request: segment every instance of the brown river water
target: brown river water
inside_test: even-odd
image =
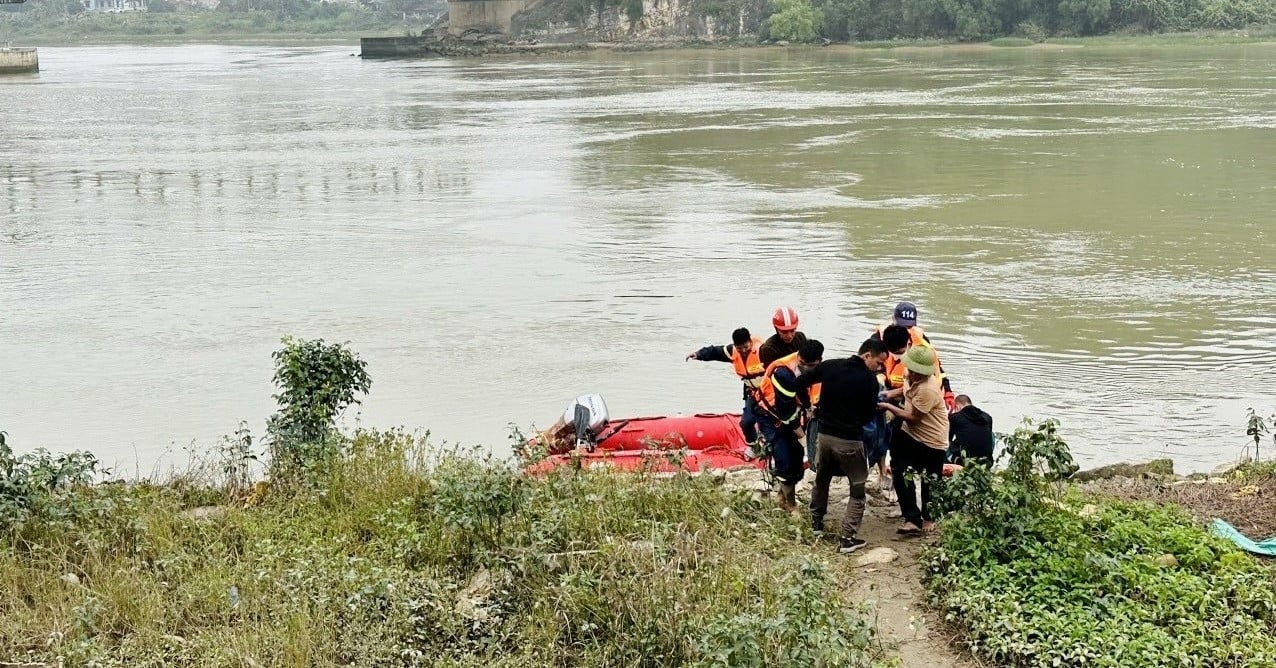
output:
[[[1276,45],[880,50],[821,49],[715,50],[479,60],[362,61],[355,47],[190,46],[41,48],[41,73],[0,78],[0,424],[17,450],[86,448],[123,472],[144,474],[212,446],[243,418],[259,436],[272,407],[271,354],[284,333],[348,342],[369,362],[373,392],[345,423],[430,429],[434,438],[508,449],[509,424],[546,426],[577,393],[601,392],[615,416],[739,410],[739,391],[727,365],[682,361],[695,346],[723,342],[741,324],[766,335],[775,306],[795,306],[807,334],[848,355],[899,298],[916,302],[958,391],[970,394],[1007,431],[1023,416],[1057,417],[1083,465],[1170,455],[1182,471],[1206,469],[1241,452],[1246,407],[1276,408]]]

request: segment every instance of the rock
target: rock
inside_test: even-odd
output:
[[[1072,475],[1073,480],[1082,482],[1115,478],[1140,478],[1152,476],[1174,476],[1173,461],[1167,457],[1141,463],[1120,463],[1078,472]]]
[[[727,487],[752,491],[756,489],[758,483],[762,482],[763,476],[763,472],[759,469],[752,467],[748,467],[741,470],[728,471],[723,483]]]
[[[1243,466],[1248,463],[1248,460],[1239,460],[1228,463],[1221,464],[1212,470],[1211,477],[1221,478],[1225,478],[1230,476]]]
[[[81,584],[80,578],[76,574],[72,573],[67,573],[60,577],[62,581],[74,586],[77,586]]]
[[[629,545],[632,550],[638,553],[648,556],[654,554],[656,547],[653,541],[631,541]]]
[[[223,516],[227,512],[228,508],[224,506],[202,506],[185,510],[182,514],[192,519],[197,520],[215,519]]]
[[[1159,566],[1165,568],[1176,568],[1180,565],[1177,559],[1173,554],[1163,554],[1155,558],[1154,562]]]
[[[464,590],[459,593],[457,602],[454,609],[459,615],[476,622],[486,622],[491,616],[484,607],[494,588],[490,570],[484,569],[474,575]]]
[[[1099,510],[1097,506],[1098,505],[1087,503],[1081,509],[1078,514],[1082,517],[1093,517],[1099,515]]]
[[[899,558],[899,553],[893,549],[888,547],[877,547],[869,550],[861,554],[854,556],[852,562],[854,566],[859,567],[893,562]]]
[[[776,42],[777,47],[778,46],[786,47],[790,45],[790,43],[786,40],[780,40]]]

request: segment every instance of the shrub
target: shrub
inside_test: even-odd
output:
[[[306,341],[285,336],[282,341],[284,347],[274,353],[275,368],[274,381],[281,391],[274,396],[280,408],[269,420],[268,429],[271,440],[271,477],[281,481],[301,480],[313,481],[319,468],[330,462],[339,450],[341,439],[335,428],[335,419],[348,406],[359,403],[359,396],[369,391],[371,383],[364,361],[342,344],[326,344],[322,339]]]
[[[932,602],[966,630],[973,651],[999,666],[1091,665],[1141,667],[1176,665],[1210,666],[1269,665],[1276,660],[1276,572],[1263,567],[1223,539],[1211,536],[1179,509],[1142,503],[1108,502],[1089,503],[1058,482],[1074,468],[1052,421],[1034,427],[1026,425],[1003,439],[1010,466],[996,474],[975,466],[959,473],[944,492],[946,508],[959,508],[944,520],[940,544],[927,556],[927,586]]]

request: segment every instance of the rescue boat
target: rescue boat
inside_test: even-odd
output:
[[[547,447],[549,455],[525,469],[531,474],[540,474],[561,466],[570,465],[591,469],[608,467],[625,471],[671,472],[679,470],[693,471],[736,468],[743,466],[762,468],[766,466],[765,460],[752,458],[739,424],[741,415],[737,413],[701,413],[685,416],[658,416],[611,419],[600,395],[585,395],[573,401],[553,427],[528,441],[530,447]]]

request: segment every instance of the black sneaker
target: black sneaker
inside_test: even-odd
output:
[[[845,537],[841,539],[838,551],[842,554],[850,554],[866,546],[867,542],[864,540],[857,537],[845,538]]]
[[[818,537],[824,535],[824,524],[822,520],[820,521],[812,521],[811,529],[814,534]]]

